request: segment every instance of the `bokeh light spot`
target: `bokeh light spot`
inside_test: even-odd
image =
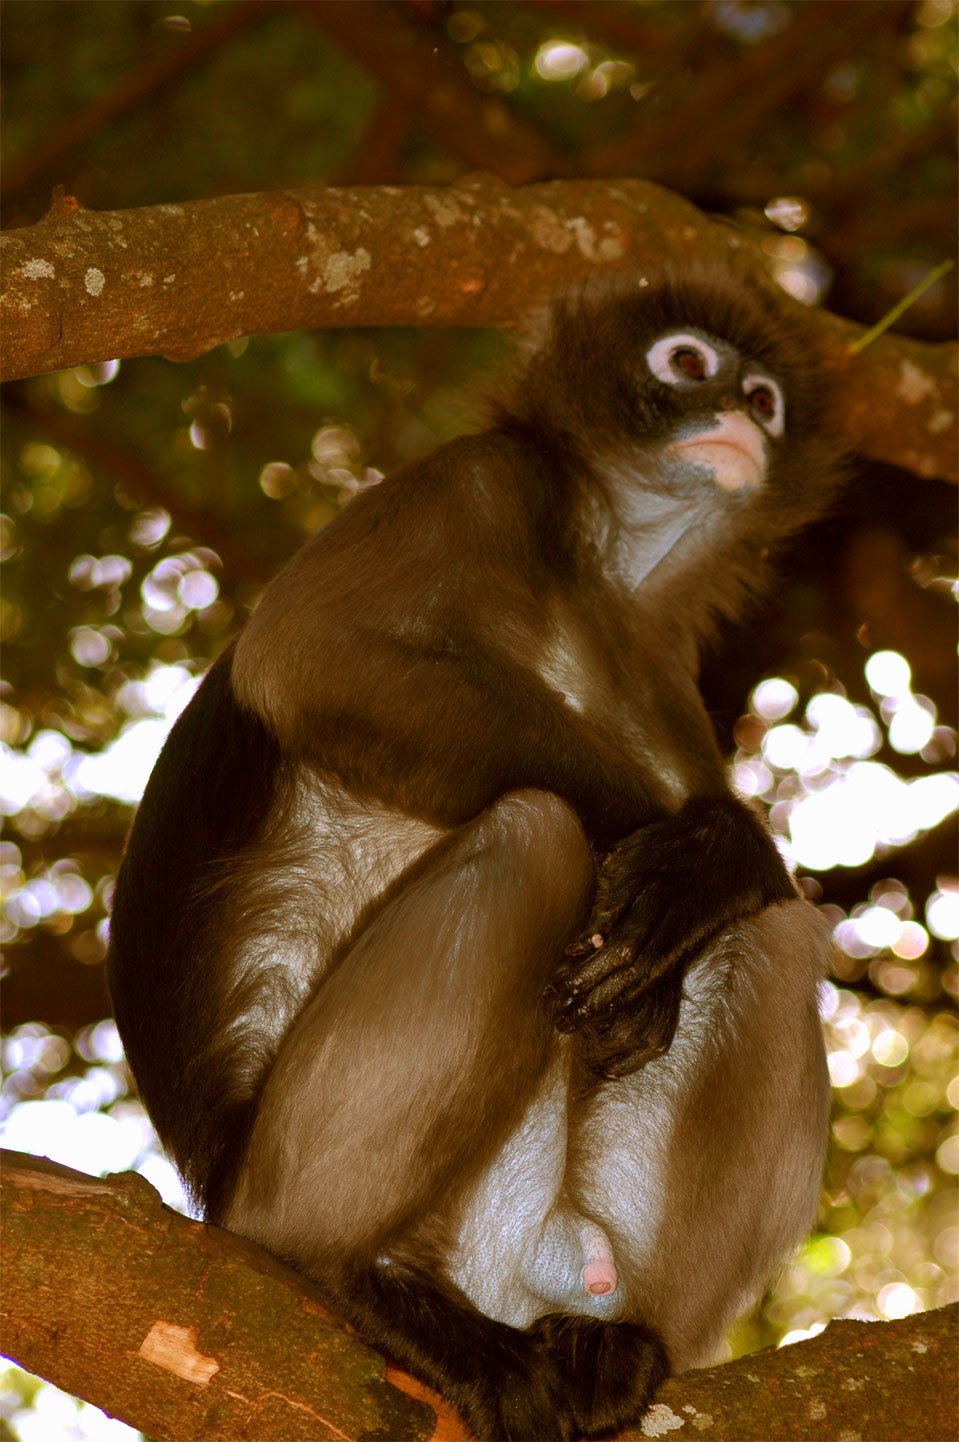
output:
[[[915,1292],[908,1284],[896,1282],[883,1287],[878,1296],[878,1306],[883,1316],[890,1320],[904,1317],[921,1309],[921,1305]]]
[[[881,650],[872,654],[867,661],[864,669],[867,681],[873,691],[879,696],[896,697],[908,694],[911,680],[911,669],[905,658],[895,651]]]
[[[579,46],[565,40],[549,40],[540,46],[534,60],[534,68],[542,79],[550,81],[560,81],[572,78],[581,72],[589,63],[589,58],[586,52]]]

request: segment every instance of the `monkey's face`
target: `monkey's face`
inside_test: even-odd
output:
[[[645,353],[651,390],[658,384],[668,389],[664,408],[675,416],[664,452],[668,467],[676,466],[681,473],[692,467],[707,473],[714,484],[728,491],[750,491],[762,486],[767,476],[771,447],[785,431],[785,403],[781,386],[761,363],[742,356],[734,346],[700,330],[683,328],[669,331],[657,338]]]
[[[548,327],[530,354],[509,408],[541,432],[560,436],[562,455],[575,455],[583,473],[601,481],[620,515],[636,525],[656,525],[663,517],[696,518],[703,526],[717,522],[741,537],[748,526],[765,545],[819,513],[841,477],[843,448],[839,438],[841,390],[798,313],[770,291],[727,266],[703,264],[665,265],[658,272],[595,276],[557,300]]]

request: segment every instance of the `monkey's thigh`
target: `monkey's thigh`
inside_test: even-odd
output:
[[[555,1039],[542,1000],[543,989],[570,933],[584,920],[593,880],[592,856],[576,816],[564,803],[546,792],[525,791],[510,794],[427,852],[401,891],[378,913],[290,1028],[268,1080],[226,1223],[302,1263],[319,1267],[332,1252],[364,1249],[434,1209],[451,1190],[467,1184],[514,1127],[552,1054]]]
[[[715,938],[687,975],[677,1034],[668,1052],[629,1077],[602,1085],[571,1122],[570,1183],[578,1203],[607,1228],[628,1298],[627,1315],[643,1320],[662,1335],[674,1371],[709,1358],[731,1316],[758,1292],[814,1220],[827,1131],[828,1085],[816,988],[829,960],[829,930],[820,915],[799,899],[777,904]]]

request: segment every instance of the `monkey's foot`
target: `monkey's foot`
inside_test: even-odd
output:
[[[532,1335],[548,1349],[568,1386],[573,1405],[578,1437],[591,1438],[617,1433],[643,1415],[670,1369],[665,1351],[657,1332],[635,1323],[607,1323],[588,1318],[555,1314],[542,1318],[529,1329]]]
[[[584,1024],[578,1032],[581,1058],[590,1072],[603,1079],[615,1079],[631,1074],[669,1049],[678,1023],[682,994],[683,975],[676,970],[629,1005]],[[556,1025],[561,1030],[575,1030],[560,1018]]]
[[[470,1359],[471,1379],[441,1389],[461,1412],[479,1442],[525,1442],[542,1438],[546,1442],[571,1442],[578,1434],[566,1385],[547,1350],[532,1336],[509,1329],[511,1335],[503,1349],[484,1349],[481,1360],[474,1355]]]

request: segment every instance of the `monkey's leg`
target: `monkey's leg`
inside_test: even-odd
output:
[[[668,1052],[632,1075],[595,1086],[571,1111],[568,1185],[584,1209],[601,1220],[613,1243],[628,1304],[623,1314],[662,1337],[673,1372],[708,1362],[734,1314],[759,1292],[814,1220],[828,1126],[829,1089],[817,1005],[817,986],[828,965],[831,946],[829,925],[805,901],[795,899],[773,906],[715,938],[689,970],[675,1039]],[[618,1346],[614,1326],[602,1338],[609,1355]]]
[[[543,988],[569,935],[583,921],[593,885],[592,859],[579,823],[568,807],[545,792],[510,795],[429,852],[412,878],[374,920],[309,1002],[286,1037],[266,1085],[226,1222],[317,1277],[338,1310],[371,1340],[452,1400],[480,1439],[568,1439],[573,1423],[557,1370],[535,1338],[482,1315],[441,1272],[445,1229],[473,1180],[517,1125],[557,1044],[542,999]]]

